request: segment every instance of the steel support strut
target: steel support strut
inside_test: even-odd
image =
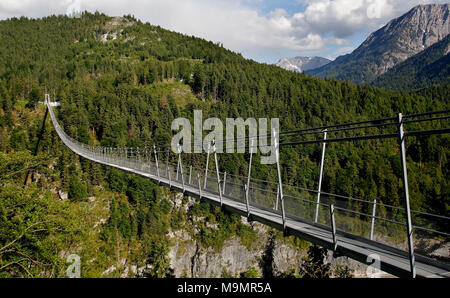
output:
[[[275,149],[276,163],[277,167],[278,183],[279,196],[281,204],[282,214],[283,229],[285,232],[286,228],[286,219],[285,212],[284,199],[282,185],[281,175],[281,171],[279,157],[279,145],[277,137],[277,133],[274,128],[272,133],[273,137],[273,142]]]
[[[405,208],[406,214],[407,228],[408,246],[409,250],[410,266],[411,277],[414,278],[416,277],[415,262],[413,241],[412,228],[411,215],[409,195],[408,181],[407,172],[406,153],[405,144],[404,133],[402,113],[398,113],[399,137],[399,144],[400,148],[402,169],[402,173],[404,192]]]
[[[202,198],[202,191],[201,186],[200,175],[198,172],[197,176],[198,180],[199,196],[200,201]]]
[[[276,197],[275,210],[278,211],[279,199],[279,188],[277,185],[277,192]]]
[[[251,142],[250,149],[249,151],[250,155],[248,171],[247,183],[245,188],[246,192],[245,195],[246,199],[247,217],[248,218],[250,218],[250,208],[249,199],[250,181],[251,173],[252,161],[253,149],[253,145],[254,139],[252,139]]]
[[[370,238],[370,240],[373,240],[374,228],[375,221],[377,200],[375,198],[373,201],[372,215],[371,220]]]
[[[335,216],[334,212],[335,208],[334,209],[334,204],[331,204],[330,207],[330,215],[331,227],[333,242],[333,256],[336,257],[337,255],[337,244],[336,231]]]
[[[169,169],[169,162],[170,148],[167,150],[167,154],[166,165],[167,169]]]
[[[179,156],[178,147],[177,145],[177,148],[178,158],[177,163],[176,176],[175,180],[178,181],[179,177],[180,160]]]
[[[181,156],[182,148],[179,144],[178,146],[178,162],[181,176],[183,189],[183,194],[185,191],[184,175],[183,173],[182,160]],[[177,167],[177,181],[178,179],[178,165]]]
[[[210,142],[208,145],[207,156],[205,172],[204,184],[203,188],[206,189],[207,182],[207,178],[209,163],[210,147]]]
[[[223,199],[221,185],[220,177],[218,164],[217,153],[215,142],[214,143],[213,147],[215,163],[217,177],[218,189],[220,200],[220,204],[222,207],[223,201]]]
[[[172,188],[171,173],[169,166],[167,166],[167,170],[169,181],[169,188]]]
[[[316,206],[314,222],[316,222],[317,224],[318,218],[320,203],[321,190],[322,180],[323,175],[324,161],[326,145],[326,142],[323,142],[322,147],[322,152],[320,166],[319,182],[318,187],[318,191],[317,195]],[[323,139],[326,140],[327,136],[327,131],[326,128],[323,132],[324,134]]]
[[[159,169],[158,160],[157,154],[156,147],[154,144],[153,146],[155,158],[156,168],[158,178],[158,182],[160,182],[160,173]]]
[[[224,173],[222,185],[223,185],[222,190],[223,195],[225,195],[226,182],[227,172],[225,171]]]

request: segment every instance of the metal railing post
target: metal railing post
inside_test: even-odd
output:
[[[372,215],[371,220],[370,236],[370,240],[373,240],[374,228],[375,219],[376,211],[376,202],[377,202],[375,198],[373,201]]]
[[[136,159],[135,157],[136,163],[136,167],[138,164],[139,160],[139,156],[140,150],[139,152],[139,147],[136,147]]]
[[[168,165],[167,167],[168,176],[169,182],[169,188],[172,188],[171,177],[170,169]]]
[[[131,163],[129,162],[131,162],[132,154],[132,148],[128,148],[127,159],[127,164],[126,162],[127,167],[131,167]]]
[[[207,156],[206,165],[205,172],[204,185],[204,189],[206,189],[207,182],[207,178],[209,163],[210,148],[210,144],[208,144]]]
[[[155,158],[156,168],[158,179],[159,181],[160,179],[160,173],[159,169],[158,160],[157,154],[156,147],[154,144],[153,146]]]
[[[153,163],[152,161],[153,149],[150,145],[150,147],[148,147],[148,160],[149,172],[155,175],[156,175],[156,168],[154,172],[152,172]],[[156,164],[155,162],[155,168],[156,166]]]
[[[170,148],[167,150],[167,155],[166,164],[167,170],[169,167],[169,162]]]
[[[203,198],[202,197],[202,191],[201,186],[200,175],[199,173],[197,174],[198,180],[199,195],[199,199]]]
[[[318,191],[317,195],[316,206],[314,222],[317,223],[318,219],[320,203],[321,189],[323,173],[324,161],[326,146],[326,142],[323,142],[322,147],[322,152],[320,166],[319,182],[318,187]],[[327,131],[326,129],[322,132],[324,133],[323,138],[325,141],[327,137]]]
[[[218,165],[217,152],[215,142],[213,146],[213,147],[215,163],[217,176],[218,189],[220,200],[220,204],[222,207],[223,201],[221,185],[219,170]]]
[[[129,163],[129,167],[132,167],[133,151],[133,149],[131,146],[130,151],[130,156]]]
[[[247,217],[250,218],[250,211],[249,196],[250,182],[251,172],[252,162],[253,146],[253,142],[254,140],[252,138],[249,151],[250,157],[248,171],[247,183],[245,188],[246,192],[245,194],[246,202],[247,213]]]
[[[145,159],[147,166],[149,174],[150,173],[151,173],[150,159],[148,150],[149,150],[147,146],[143,147],[145,148]]]
[[[411,214],[409,197],[409,193],[407,172],[406,153],[405,144],[405,140],[403,124],[402,114],[398,112],[399,137],[399,142],[401,157],[402,169],[402,173],[404,192],[405,206],[407,226],[407,232],[409,253],[411,277],[414,278],[416,277],[415,262],[412,229]]]
[[[225,191],[226,183],[227,172],[225,170],[223,179],[222,183],[223,187],[222,186],[222,191],[223,195],[225,195]]]
[[[279,188],[277,184],[277,190],[276,199],[275,206],[275,210],[278,211],[278,207],[279,195]]]
[[[191,184],[192,178],[192,165],[190,165],[189,176],[189,180],[188,184]]]
[[[333,242],[333,254],[336,258],[337,246],[336,229],[335,221],[334,208],[334,204],[331,204],[330,207],[330,217]]]
[[[181,177],[183,189],[183,193],[185,192],[185,188],[183,172],[182,164],[181,153],[182,149],[180,145],[178,145],[179,163],[179,165]],[[178,173],[178,168],[177,170],[177,175]],[[178,181],[178,176],[177,179]]]
[[[176,177],[176,181],[178,181],[179,176],[179,172],[180,158],[178,158],[177,164]],[[177,152],[179,149],[180,148],[177,148]]]
[[[275,152],[277,169],[278,180],[279,196],[281,204],[282,214],[283,230],[287,229],[286,228],[286,221],[285,210],[283,192],[282,188],[281,171],[280,163],[279,158],[279,145],[275,129],[273,129],[273,143],[275,148]]]

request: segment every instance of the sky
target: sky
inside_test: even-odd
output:
[[[240,53],[245,57],[263,63],[275,63],[282,57],[307,56],[319,56],[331,59],[351,52],[356,48],[374,31],[380,28],[392,19],[400,16],[418,4],[445,3],[449,0],[272,0],[120,0],[0,0],[0,19],[23,16],[38,18],[54,14],[64,14],[76,11],[97,11],[113,16],[133,15],[142,21],[184,34],[193,35],[215,42],[220,42],[228,49]]]

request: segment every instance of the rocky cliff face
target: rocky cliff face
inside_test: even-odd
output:
[[[287,70],[301,72],[306,71],[312,69],[318,68],[331,62],[331,60],[325,58],[319,57],[307,57],[297,56],[299,57],[290,58],[284,57],[279,60],[275,65]]]
[[[339,57],[334,61],[322,67],[313,70],[309,73],[322,77],[335,77],[339,79],[344,79],[359,83],[368,83],[394,66],[414,55],[424,50],[430,46],[446,37],[450,31],[449,4],[438,5],[434,4],[431,5],[418,5],[402,16],[391,21],[382,28],[373,33],[352,53],[344,56]]]
[[[219,251],[209,247],[203,247],[192,237],[199,231],[195,226],[196,220],[187,220],[183,228],[169,233],[172,245],[168,256],[170,260],[170,266],[174,271],[175,277],[216,277],[231,276],[238,277],[242,273],[253,267],[259,272],[259,276],[262,276],[261,261],[263,255],[268,253],[268,248],[273,255],[273,270],[277,274],[300,267],[307,252],[308,243],[304,242],[302,246],[295,243],[293,236],[286,238],[279,233],[270,234],[270,228],[256,222],[248,223],[245,218],[241,218],[242,222],[252,227],[258,234],[257,241],[249,247],[244,245],[239,237],[235,236],[224,243]],[[344,257],[334,259],[330,250],[326,261],[332,264],[332,269],[339,265],[346,266],[352,269],[355,277],[380,277],[391,276],[382,272],[375,272],[363,264]],[[194,201],[189,199],[187,204],[183,206],[179,194],[174,202],[174,207],[187,209]],[[270,249],[270,236],[275,234],[273,249]]]
[[[222,277],[225,273],[229,276],[239,277],[240,274],[253,267],[259,272],[259,276],[262,276],[262,271],[260,267],[260,260],[268,244],[268,232],[264,226],[257,224],[252,225],[259,225],[261,229],[260,237],[258,242],[254,249],[249,249],[242,244],[239,238],[230,239],[225,242],[221,251],[215,251],[210,248],[203,248],[196,243],[187,232],[181,230],[169,233],[173,243],[169,255],[170,263],[176,277],[194,277],[198,278],[213,277]],[[280,273],[297,268],[302,264],[302,260],[306,255],[306,250],[295,246],[280,239],[276,239],[273,254],[273,268],[276,273]],[[354,277],[392,277],[391,275],[381,272],[377,272],[365,265],[345,257],[334,259],[330,251],[327,257],[327,262],[332,263],[332,270],[338,266],[347,266],[353,271]]]

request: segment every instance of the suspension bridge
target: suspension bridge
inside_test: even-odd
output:
[[[408,115],[399,114],[394,117],[333,125],[283,132],[273,135],[272,146],[275,146],[278,181],[268,181],[252,178],[252,150],[249,155],[248,177],[240,176],[219,171],[219,163],[215,146],[211,146],[207,153],[205,168],[187,164],[187,159],[179,146],[178,153],[172,153],[177,163],[169,161],[170,150],[155,146],[142,148],[107,148],[81,143],[66,134],[59,124],[53,110],[59,104],[51,101],[47,93],[44,102],[50,115],[53,126],[62,142],[75,153],[89,160],[142,176],[189,196],[199,198],[224,209],[283,231],[287,235],[293,235],[332,250],[335,257],[345,256],[399,277],[450,277],[449,248],[450,216],[411,210],[408,185],[405,144],[405,137],[450,133],[450,128],[443,127],[427,130],[405,131],[404,126],[408,124],[445,121],[450,118],[450,110]],[[375,199],[369,200],[328,193],[321,190],[326,144],[376,139],[395,139],[398,144],[402,170],[404,207],[385,204]],[[296,145],[319,144],[322,148],[318,189],[308,189],[285,184],[282,181],[279,157],[280,147]],[[422,248],[424,242],[445,248],[444,256],[437,257]],[[347,133],[364,129],[365,133],[359,135],[327,138],[331,134],[339,132]],[[388,133],[370,133],[390,126],[395,131]],[[310,140],[292,138],[302,136],[320,135],[323,137]],[[210,170],[209,161],[213,154],[215,170]],[[284,142],[279,142],[281,137],[288,140]]]

